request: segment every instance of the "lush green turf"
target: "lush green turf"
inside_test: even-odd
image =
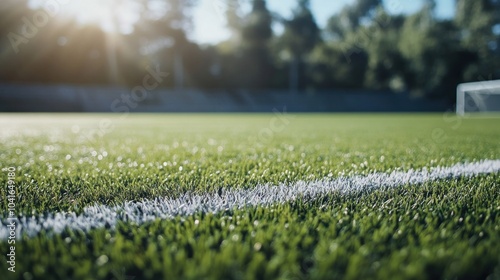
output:
[[[96,203],[108,205],[125,201],[162,196],[176,197],[187,191],[202,193],[216,191],[221,187],[250,188],[260,183],[277,183],[424,167],[485,159],[500,159],[500,122],[498,118],[457,119],[448,115],[266,115],[132,115],[123,119],[110,115],[0,115],[0,167],[17,167],[18,198],[16,209],[17,215],[61,211],[81,211],[82,207]],[[88,234],[70,232],[54,237],[43,235],[17,242],[17,274],[7,273],[7,264],[2,259],[0,271],[12,278],[121,278],[122,272],[137,278],[250,278],[327,278],[342,276],[353,279],[366,278],[440,278],[481,279],[494,272],[500,278],[500,194],[500,177],[495,174],[466,179],[441,181],[348,197],[333,195],[313,201],[298,201],[269,208],[255,208],[155,222],[141,227],[121,223],[118,231],[96,230]],[[6,187],[0,190],[1,218],[7,217]],[[113,128],[99,130],[100,122],[110,119]],[[0,178],[0,185],[8,185],[5,171]],[[6,252],[9,245],[2,240],[0,250]]]

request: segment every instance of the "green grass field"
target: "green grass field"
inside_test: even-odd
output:
[[[120,205],[127,201],[138,202],[159,197],[181,198],[186,194],[215,194],[223,190],[251,189],[262,184],[275,185],[410,170],[500,158],[500,117],[458,119],[452,114],[224,114],[91,115],[73,114],[0,114],[0,166],[3,171],[0,177],[0,216],[5,226],[8,215],[8,167],[15,167],[16,196],[15,213],[17,217],[45,216],[49,213],[67,212],[82,213],[86,207],[96,205]],[[500,279],[500,173],[496,173],[449,178],[390,189],[384,188],[348,195],[335,192],[316,199],[301,199],[272,205],[229,209],[216,213],[199,213],[167,219],[159,219],[141,224],[119,222],[115,228],[107,227],[85,231],[68,229],[60,233],[42,231],[34,236],[23,235],[15,244],[15,272],[8,271],[7,255],[12,244],[0,239],[2,279],[365,279]]]

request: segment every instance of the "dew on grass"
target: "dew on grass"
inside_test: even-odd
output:
[[[107,263],[109,259],[107,255],[101,255],[101,256],[97,258],[96,263],[97,266],[101,266]]]

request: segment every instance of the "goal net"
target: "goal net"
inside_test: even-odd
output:
[[[459,115],[463,115],[469,113],[483,113],[500,112],[500,80],[493,80],[491,81],[486,81],[466,83],[459,84],[457,87],[457,96],[456,113]]]

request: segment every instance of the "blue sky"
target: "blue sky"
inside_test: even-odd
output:
[[[225,27],[225,22],[223,14],[221,13],[225,0],[200,0],[197,8],[193,11],[194,19],[194,28],[192,36],[191,34],[192,39],[200,43],[215,43],[227,39],[230,35],[228,31]],[[355,2],[354,0],[311,0],[311,8],[320,26],[324,26],[330,16],[340,11],[343,6]],[[384,4],[390,13],[397,14],[403,13],[406,14],[416,12],[422,5],[424,0],[383,0]],[[277,12],[284,16],[290,15],[292,10],[296,5],[297,0],[268,0],[267,3],[270,10]],[[455,8],[455,0],[436,0],[437,4],[437,8],[436,13],[438,17],[448,18],[453,16]],[[241,2],[250,3],[250,0],[244,0]]]

